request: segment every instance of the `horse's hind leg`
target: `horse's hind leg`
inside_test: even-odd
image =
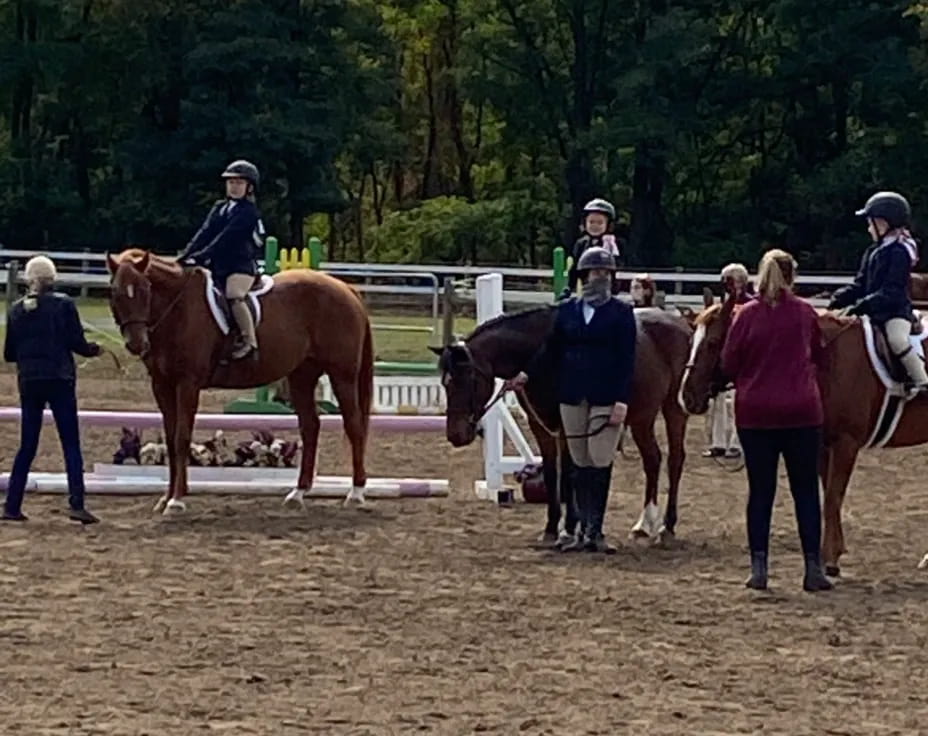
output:
[[[660,528],[660,515],[657,496],[661,462],[661,452],[655,436],[653,418],[651,420],[631,425],[632,436],[639,450],[646,479],[646,489],[643,510],[638,520],[632,529],[632,536],[639,538],[653,538],[658,535]]]
[[[352,462],[352,486],[345,499],[346,504],[353,502],[360,505],[364,504],[364,494],[367,477],[366,476],[365,461],[366,429],[364,419],[364,413],[360,405],[360,399],[356,376],[330,375],[331,384],[341,412],[344,430],[351,446]]]
[[[672,401],[668,401],[663,412],[665,422],[668,444],[668,470],[669,482],[668,495],[663,527],[660,533],[674,535],[677,519],[677,510],[679,486],[682,475],[685,458],[685,439],[688,416],[678,407],[675,397]]]
[[[310,361],[303,361],[289,376],[291,402],[298,417],[302,445],[300,471],[297,486],[285,497],[284,505],[295,504],[305,508],[303,500],[305,492],[311,489],[315,475],[315,471],[320,423],[316,408],[315,391],[319,379],[322,374],[322,368]]]

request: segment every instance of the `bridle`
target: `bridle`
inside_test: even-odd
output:
[[[466,342],[459,342],[452,347],[463,351],[466,357],[469,368],[472,372],[470,392],[470,405],[467,420],[470,429],[475,432],[480,422],[490,409],[506,395],[511,390],[515,390],[522,398],[528,412],[540,427],[554,439],[561,437],[565,439],[584,439],[596,436],[605,430],[609,425],[609,421],[605,420],[597,427],[589,432],[568,435],[559,430],[550,428],[547,424],[539,415],[523,388],[511,389],[504,383],[496,392],[488,403],[481,406],[477,400],[477,378],[481,377],[491,384],[495,382],[496,376],[480,367],[476,362],[470,349]]]
[[[123,320],[116,315],[114,309],[114,319],[121,333],[125,338],[125,330],[132,325],[140,325],[145,327],[150,336],[154,334],[164,321],[167,318],[184,295],[193,272],[186,272],[182,284],[174,298],[171,300],[166,308],[156,320],[150,325],[150,303],[149,306],[149,314],[145,319],[139,318]]]

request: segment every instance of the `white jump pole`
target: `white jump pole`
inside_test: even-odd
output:
[[[475,482],[475,492],[480,499],[496,501],[498,490],[503,489],[503,474],[516,472],[529,463],[541,463],[541,458],[533,454],[531,447],[503,401],[499,401],[485,414],[481,421],[484,433],[484,479]],[[479,325],[503,313],[503,276],[497,272],[476,277],[476,316]],[[504,438],[507,434],[520,454],[516,457],[504,457]],[[494,393],[500,389],[502,380],[496,379]]]

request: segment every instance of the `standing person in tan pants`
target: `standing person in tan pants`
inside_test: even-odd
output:
[[[255,194],[259,181],[259,170],[249,161],[237,160],[227,166],[221,177],[225,180],[227,198],[216,202],[199,230],[178,259],[183,265],[207,265],[218,283],[223,287],[240,334],[231,357],[237,359],[248,357],[258,360],[258,346],[254,322],[246,300],[257,274],[256,259],[264,231],[255,201]]]
[[[617,550],[604,539],[603,525],[608,499],[613,461],[628,409],[634,370],[637,329],[632,307],[611,296],[616,267],[613,256],[604,248],[594,247],[586,250],[579,260],[578,271],[583,281],[583,296],[558,303],[555,326],[545,346],[524,371],[508,382],[513,388],[523,385],[544,365],[553,361],[557,371],[561,420],[574,466],[573,481],[582,529],[576,538],[565,534],[558,543],[564,552],[583,549],[611,554]]]

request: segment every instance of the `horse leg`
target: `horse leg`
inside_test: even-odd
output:
[[[677,520],[677,509],[679,486],[682,475],[685,458],[685,439],[688,416],[680,408],[675,400],[666,403],[663,413],[668,443],[668,471],[669,481],[668,496],[663,526],[659,533],[663,536],[665,534],[671,535],[675,534],[675,527]]]
[[[632,529],[632,536],[639,538],[653,538],[659,534],[660,516],[657,495],[661,462],[661,452],[655,436],[653,420],[631,425],[632,436],[641,454],[642,463],[646,477],[646,487],[643,511]]]
[[[153,392],[163,419],[163,427],[169,467],[169,480],[167,489],[152,508],[155,513],[161,513],[170,499],[175,486],[176,470],[174,447],[172,440],[175,431],[176,417],[175,397],[174,384],[167,379],[159,378],[152,381]]]
[[[358,390],[357,379],[354,375],[348,377],[329,374],[332,385],[342,416],[344,431],[351,445],[352,463],[352,486],[345,498],[344,505],[354,503],[362,507],[365,501],[364,496],[366,481],[365,459],[366,431]]]
[[[318,365],[306,360],[292,372],[288,379],[291,397],[291,403],[297,413],[302,444],[300,471],[297,485],[285,498],[284,505],[296,505],[305,510],[304,493],[311,489],[315,474],[319,433],[321,424],[316,409],[315,390],[319,379],[323,371]]]
[[[557,486],[559,470],[557,466],[557,440],[547,433],[535,419],[529,414],[528,419],[531,430],[537,441],[542,459],[542,469],[546,491],[547,501],[547,518],[546,525],[541,538],[542,544],[552,544],[557,541],[558,531],[561,515],[561,495]]]
[[[852,439],[842,436],[826,449],[828,456],[822,467],[828,471],[823,480],[825,488],[824,511],[824,527],[822,555],[826,573],[833,577],[840,575],[839,558],[845,551],[841,514],[841,509],[848,485],[855,466],[859,448]]]
[[[170,497],[164,509],[164,515],[182,513],[187,510],[184,499],[188,490],[188,481],[187,477],[192,431],[198,406],[199,388],[191,382],[182,382],[177,384],[174,391],[175,397],[175,423],[173,435],[167,442],[169,447],[173,446],[174,456],[171,464],[175,471]]]

